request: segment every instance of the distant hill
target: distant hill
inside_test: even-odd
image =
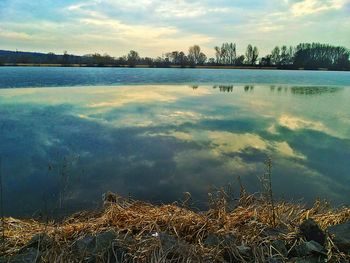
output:
[[[60,64],[89,63],[89,56],[80,56],[64,54],[62,55],[57,55],[53,53],[47,53],[30,52],[14,51],[0,50],[0,63],[4,64],[21,63],[45,64]]]

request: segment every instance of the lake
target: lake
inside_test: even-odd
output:
[[[335,205],[350,205],[350,72],[235,70],[177,69],[86,68],[0,67],[0,154],[2,158],[2,171],[4,210],[7,216],[56,215],[87,209],[93,209],[101,206],[101,195],[108,190],[133,198],[158,203],[181,201],[184,192],[191,192],[194,207],[201,209],[206,206],[208,192],[230,184],[237,198],[239,194],[238,176],[249,192],[258,192],[262,188],[259,179],[264,172],[267,156],[272,157],[272,182],[275,198],[311,203],[317,197],[328,199]]]

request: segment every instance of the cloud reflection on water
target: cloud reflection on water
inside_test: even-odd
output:
[[[268,154],[272,156],[274,163],[274,191],[278,197],[284,196],[295,199],[303,197],[308,201],[317,196],[327,197],[338,203],[350,203],[346,194],[350,189],[349,171],[346,163],[350,156],[350,132],[346,120],[350,118],[350,110],[347,102],[350,97],[350,93],[347,88],[319,92],[317,97],[299,95],[302,87],[298,88],[299,94],[293,93],[293,87],[281,87],[280,92],[266,86],[232,86],[225,88],[202,86],[195,88],[184,86],[143,86],[29,89],[0,90],[1,138],[0,153],[5,156],[7,199],[6,210],[12,214],[25,214],[41,208],[43,186],[50,194],[50,201],[56,203],[58,193],[58,168],[61,157],[76,154],[80,159],[71,167],[66,197],[66,207],[93,207],[104,191],[110,190],[146,200],[168,202],[178,200],[185,191],[193,192],[193,198],[198,198],[200,207],[205,203],[207,190],[212,185],[222,185],[229,182],[235,182],[235,177],[240,175],[250,191],[257,191],[259,186],[257,177],[262,173],[264,160]],[[47,166],[52,163],[56,170],[47,178]],[[333,117],[342,114],[343,120]],[[26,208],[22,206],[23,199],[27,204]],[[325,162],[325,158],[332,160],[336,162]]]

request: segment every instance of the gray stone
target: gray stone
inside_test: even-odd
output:
[[[203,244],[206,246],[215,247],[221,244],[222,240],[218,235],[213,234],[209,234],[203,241]]]
[[[37,259],[40,259],[40,252],[36,249],[31,247],[31,248],[24,249],[18,254],[8,260],[8,263],[34,263],[40,261]]]
[[[219,247],[226,248],[232,246],[235,242],[235,237],[231,234],[221,236],[214,234],[210,234],[203,240],[203,244],[206,246],[213,247],[221,246]]]
[[[185,241],[177,238],[165,232],[161,232],[158,237],[160,244],[162,252],[165,254],[167,259],[172,260],[171,263],[175,260],[181,260],[186,258],[192,246],[192,245]]]
[[[241,245],[242,246],[237,246],[237,248],[241,256],[248,258],[252,256],[252,251],[250,247],[249,246]]]
[[[85,259],[84,258],[82,262],[85,263],[97,263],[98,262],[96,256],[91,256]]]
[[[316,222],[312,219],[306,219],[300,226],[300,231],[306,239],[308,241],[315,241],[322,245],[324,245],[325,241],[325,234],[320,228]]]
[[[280,257],[275,257],[277,258],[269,258],[265,261],[268,263],[281,263],[286,261],[284,259]]]
[[[118,238],[118,234],[113,230],[109,230],[111,231],[103,232],[101,233],[96,236],[95,251],[96,253],[100,253],[101,252],[106,251],[112,247],[114,241],[115,243],[117,238]]]
[[[222,245],[225,247],[229,247],[234,245],[236,240],[235,236],[231,234],[227,234],[229,235],[222,236],[222,242],[223,240]]]
[[[113,248],[109,250],[107,255],[105,256],[109,259],[106,261],[111,263],[118,262],[116,263],[124,262],[127,258],[128,254],[126,253],[128,252],[126,249],[119,246],[114,246]]]
[[[235,236],[231,234],[228,234],[220,237],[220,242],[219,246],[222,250],[223,248],[223,259],[227,262],[235,262],[234,251],[233,247],[234,248],[236,248],[235,241],[236,243],[236,239]]]
[[[174,237],[173,236],[166,233],[159,233],[159,238],[161,245],[163,251],[169,251],[171,250],[178,245],[178,239]]]
[[[290,254],[291,256],[300,257],[304,257],[312,255],[326,255],[324,247],[322,246],[317,242],[312,240],[312,241],[305,242],[301,244],[296,246],[292,249]]]
[[[301,258],[297,258],[294,260],[290,262],[299,263],[322,263],[327,262],[326,258],[322,257],[318,256],[320,257],[310,256],[312,257]]]
[[[278,236],[285,234],[289,233],[288,232],[288,228],[286,227],[279,227],[277,228],[267,228],[262,231],[262,236],[269,237],[273,237],[278,238]]]
[[[34,248],[45,249],[53,244],[53,239],[49,237],[46,233],[40,233],[35,235],[34,235],[30,241],[24,246],[24,249],[29,248]]]
[[[273,252],[275,254],[279,254],[283,256],[287,256],[288,252],[284,242],[281,240],[276,240],[271,243],[271,244],[274,249]]]
[[[90,235],[88,235],[83,238],[76,241],[73,246],[73,250],[79,254],[89,254],[93,253],[95,248],[96,238]]]
[[[115,243],[118,236],[118,235],[115,231],[111,230],[109,231],[100,233],[95,236],[90,235],[86,236],[83,238],[76,241],[73,246],[73,250],[79,254],[84,255],[95,254],[99,254],[112,248],[114,241]]]
[[[348,253],[350,254],[350,220],[348,220],[348,221],[342,224],[337,225],[333,226],[327,228],[329,234],[331,234],[334,242],[337,247],[343,252]]]

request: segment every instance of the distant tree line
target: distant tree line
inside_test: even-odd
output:
[[[336,70],[350,70],[350,50],[344,47],[317,43],[304,43],[300,44],[295,47],[279,46],[274,47],[270,54],[259,58],[259,48],[250,44],[246,48],[245,54],[237,54],[236,43],[224,43],[220,46],[214,46],[215,57],[208,58],[198,45],[191,46],[186,53],[183,51],[172,51],[164,54],[160,57],[155,58],[145,57],[141,57],[137,51],[131,50],[127,55],[115,58],[107,54],[92,54],[81,56],[70,55],[65,51],[63,55],[57,55],[53,53],[44,54],[40,53],[24,52],[0,51],[0,64],[19,64],[23,63],[30,64],[50,64],[96,66],[126,66],[133,67],[139,65],[143,65],[151,67],[168,67],[172,66],[183,67],[208,66],[239,66],[262,67],[274,67],[282,69],[318,69],[322,68]]]

